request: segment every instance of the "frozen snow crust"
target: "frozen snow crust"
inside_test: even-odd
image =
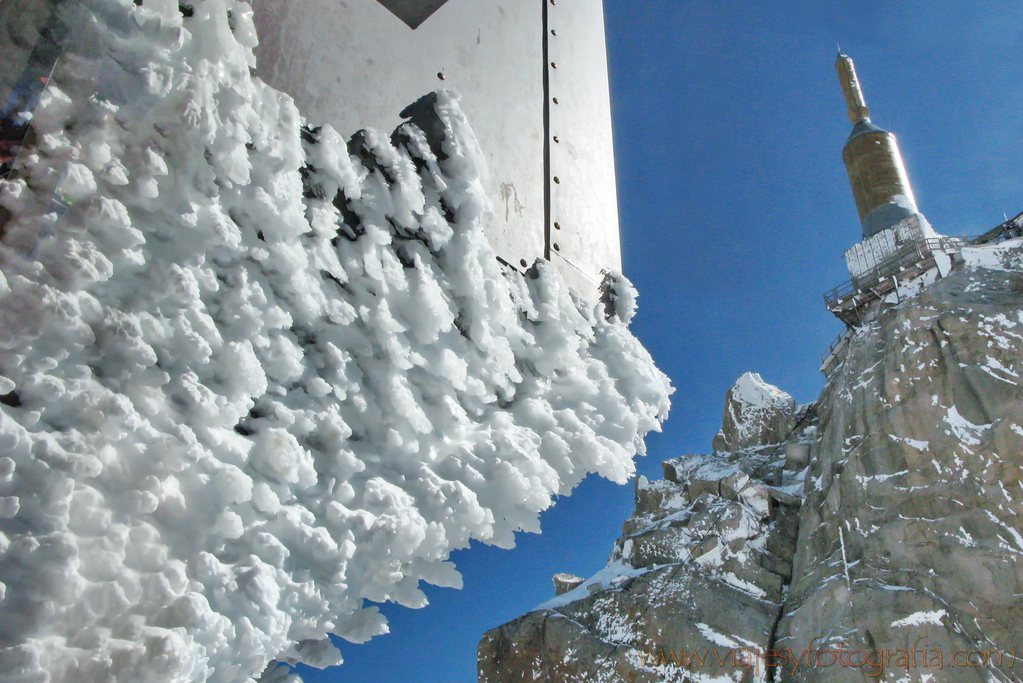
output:
[[[619,315],[607,320],[568,291],[552,268],[539,262],[524,276],[500,267],[481,230],[487,211],[480,149],[451,92],[439,92],[408,110],[412,120],[390,138],[365,130],[347,144],[331,128],[307,129],[290,99],[248,76],[255,40],[248,4],[215,0],[193,3],[193,16],[183,19],[176,2],[89,0],[63,6],[73,37],[34,118],[39,145],[0,192],[0,202],[12,215],[0,244],[0,577],[7,590],[0,607],[0,681],[248,682],[273,659],[323,666],[341,661],[327,633],[359,642],[386,631],[385,620],[363,600],[425,605],[418,583],[461,584],[447,553],[473,539],[511,547],[515,530],[538,531],[538,514],[592,471],[621,482],[630,477],[644,435],[666,417],[670,386]],[[634,296],[626,280],[617,275],[618,299]]]

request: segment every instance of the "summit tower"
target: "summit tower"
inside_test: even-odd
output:
[[[825,301],[829,310],[851,327],[859,326],[877,310],[872,304],[880,300],[897,300],[937,277],[943,277],[951,270],[953,258],[963,244],[962,240],[939,236],[918,208],[897,140],[893,134],[873,123],[851,58],[839,50],[835,64],[852,128],[842,154],[862,228],[862,239],[844,252],[851,280],[825,294]]]
[[[835,64],[853,128],[844,146],[842,154],[862,227],[862,240],[846,251],[845,256],[854,289],[872,288],[874,281],[904,270],[905,262],[930,259],[929,249],[934,238],[939,237],[918,208],[897,140],[893,134],[872,122],[852,59],[839,51]]]
[[[853,192],[865,239],[914,216],[921,218],[896,138],[892,133],[872,124],[852,59],[839,51],[835,64],[853,127],[843,150],[843,159]]]

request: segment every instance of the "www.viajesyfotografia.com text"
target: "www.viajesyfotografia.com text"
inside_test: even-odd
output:
[[[1014,667],[1016,657],[1013,651],[987,650],[957,650],[952,652],[926,647],[925,637],[918,637],[912,648],[859,650],[847,650],[845,642],[840,643],[837,648],[815,649],[814,642],[824,636],[815,636],[805,650],[744,648],[689,650],[662,649],[640,653],[645,666],[674,666],[695,669],[714,666],[753,669],[758,673],[763,669],[791,668],[793,672],[800,667],[815,668],[828,668],[836,666],[861,669],[871,677],[880,677],[885,670],[925,668],[939,670],[949,667]]]

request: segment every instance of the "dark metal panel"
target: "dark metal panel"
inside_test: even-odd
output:
[[[448,0],[377,0],[383,5],[414,30]]]

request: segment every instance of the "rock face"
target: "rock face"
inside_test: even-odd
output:
[[[666,462],[664,481],[637,483],[635,515],[627,521],[607,567],[578,588],[485,635],[478,650],[482,683],[532,681],[767,681],[800,683],[870,681],[970,682],[1023,680],[1023,564],[1023,297],[1023,247],[1006,246],[964,249],[965,264],[907,300],[879,304],[872,321],[852,332],[818,402],[810,410],[796,411],[787,395],[746,374],[728,394],[723,429],[714,440],[714,456],[688,456]],[[750,387],[759,387],[767,408],[750,410]]]
[[[821,396],[819,436],[813,445],[793,581],[775,647],[803,650],[812,637],[820,636],[816,646],[868,651],[911,649],[927,650],[928,666],[921,666],[922,652],[907,663],[897,654],[880,667],[797,667],[790,681],[861,681],[866,670],[880,671],[882,680],[934,675],[936,681],[1020,681],[1023,667],[1004,651],[1023,654],[1023,563],[1023,492],[1020,480],[1023,453],[1023,256],[1019,249],[988,249],[967,253],[968,267],[934,284],[903,304],[885,307],[873,322],[857,330]],[[962,664],[969,655],[970,666],[950,667],[952,657]]]

